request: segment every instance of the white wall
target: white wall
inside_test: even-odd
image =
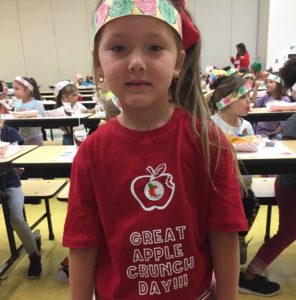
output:
[[[296,19],[295,15],[296,11],[296,0],[270,0],[269,28],[268,33],[267,56],[267,68],[271,67],[275,70],[279,69],[287,59],[288,54],[290,51],[291,44],[292,45],[296,46]]]
[[[17,75],[34,77],[41,86],[41,89],[46,90],[48,86],[62,79],[74,79],[75,73],[80,72],[85,75],[92,71],[91,55],[92,47],[92,16],[97,0],[0,0],[0,35],[1,39],[0,50],[0,79],[10,81]]]
[[[258,8],[259,4],[259,0],[213,0],[209,1],[201,0],[187,0],[188,7],[193,15],[202,35],[202,53],[201,58],[202,70],[206,65],[225,66],[230,65],[230,56],[237,54],[235,45],[241,42],[245,44],[250,55],[250,61],[252,62],[256,59],[257,42]]]

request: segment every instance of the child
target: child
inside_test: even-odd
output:
[[[236,57],[231,57],[231,61],[235,68],[238,69],[244,68],[245,69],[249,69],[249,63],[250,65],[249,59],[249,55],[247,51],[246,47],[244,43],[240,43],[236,45],[237,51]]]
[[[281,253],[285,249],[296,240],[296,223],[295,219],[296,203],[296,174],[285,174],[277,176],[275,184],[275,192],[279,209],[279,227],[277,233],[270,239],[264,243],[248,266],[245,274],[241,273],[239,284],[241,293],[256,294],[264,296],[272,296],[276,294],[280,291],[280,285],[274,282],[268,280],[262,276],[268,267]],[[296,81],[296,58],[293,58],[286,62],[280,72],[287,88],[292,88]],[[293,114],[285,123],[283,127],[282,134],[283,139],[296,139],[296,114]]]
[[[55,114],[62,116],[66,116],[65,109],[64,103],[68,103],[72,112],[85,113],[90,113],[94,112],[94,109],[88,109],[82,104],[78,100],[78,91],[75,85],[68,81],[59,81],[54,87],[54,94],[56,97],[56,109],[47,113],[49,116]],[[71,127],[61,127],[64,132],[63,139],[63,145],[73,145],[73,135]]]
[[[106,0],[100,2],[95,16],[96,34],[94,44],[94,57],[95,73],[102,81],[106,81],[111,91],[120,99],[121,113],[100,126],[80,147],[72,165],[68,212],[65,225],[63,245],[70,248],[70,286],[73,299],[91,299],[94,287],[97,295],[103,299],[189,299],[213,299],[213,289],[212,274],[215,273],[217,299],[237,300],[238,264],[238,241],[236,232],[247,228],[241,205],[239,186],[230,145],[210,120],[202,95],[199,79],[199,59],[200,35],[185,10],[183,1]]]
[[[29,110],[37,110],[40,115],[46,115],[45,111],[42,101],[36,100],[41,98],[37,83],[33,78],[30,78],[17,76],[13,83],[14,93],[16,98],[21,99],[21,102],[16,102],[14,110],[15,112],[19,112]],[[41,127],[21,127],[20,132],[24,140],[24,144],[29,145],[43,145],[43,137]]]
[[[253,135],[254,133],[253,129],[250,123],[239,116],[246,116],[250,110],[251,104],[249,94],[251,87],[248,82],[236,74],[229,75],[229,73],[222,70],[214,70],[210,78],[217,78],[211,83],[211,88],[214,88],[214,92],[209,103],[215,108],[216,113],[212,116],[212,120],[220,127],[224,133],[240,136],[244,136]],[[242,198],[245,214],[248,221],[249,229],[250,230],[253,223],[259,210],[259,204],[252,190],[251,185],[252,180],[251,176],[243,176],[245,185],[248,192],[243,192],[243,196]],[[248,231],[239,232],[240,250],[240,263],[245,264],[247,260],[247,248],[248,244],[245,239]]]
[[[77,73],[75,77],[75,84],[77,88],[81,87],[83,82],[83,77],[81,73]]]
[[[256,98],[257,93],[259,85],[258,81],[256,81],[254,86],[252,99],[255,99],[255,107],[266,107],[269,102],[275,100],[290,102],[290,98],[286,96],[286,92],[281,78],[276,74],[269,74],[267,80],[267,84],[266,95],[262,97],[256,99]],[[275,138],[280,138],[279,134],[282,128],[284,122],[280,121],[276,121],[272,122],[258,122],[255,129],[256,134],[263,135],[261,136],[272,138],[277,137]]]
[[[13,169],[4,174],[5,191],[8,197],[8,202],[10,220],[12,227],[15,231],[22,242],[25,249],[29,256],[30,264],[27,273],[28,278],[34,279],[39,277],[41,273],[41,257],[39,252],[36,246],[34,238],[31,230],[24,218],[23,212],[24,200],[24,196],[22,191],[20,178],[16,171]],[[1,141],[13,143],[23,143],[23,140],[19,134],[16,130],[5,125],[3,120],[0,120]],[[2,89],[2,85],[0,81],[0,93]]]

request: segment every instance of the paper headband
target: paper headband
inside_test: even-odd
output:
[[[178,34],[183,42],[183,46],[186,50],[195,43],[196,43],[200,36],[200,34],[196,27],[193,25],[190,19],[184,10],[185,6],[185,1],[180,0],[180,12],[171,4],[169,0],[153,0],[149,1],[141,0],[104,0],[98,8],[94,17],[95,34],[107,23],[117,18],[127,16],[151,16],[163,21],[174,29]]]
[[[250,72],[246,72],[243,76],[243,78],[248,79],[255,79],[255,75],[254,74]]]
[[[292,87],[292,90],[295,91],[296,91],[296,81],[295,83]]]
[[[230,69],[226,71],[224,70],[218,69],[214,69],[210,74],[209,78],[209,82],[210,86],[216,81],[221,78],[226,77],[227,77],[238,72],[238,70],[234,68],[230,68]]]
[[[220,101],[216,103],[216,105],[219,111],[228,106],[232,103],[236,101],[241,97],[247,93],[251,90],[251,87],[249,83],[246,83],[246,84],[240,87],[238,91],[231,94],[226,97],[221,99]]]
[[[57,97],[60,91],[66,86],[72,83],[68,81],[62,81],[58,82],[56,85],[55,83],[54,89],[54,93],[55,97]]]
[[[268,78],[267,79],[274,81],[280,84],[284,83],[283,82],[281,78],[282,77],[280,77],[277,75],[273,74],[269,74]]]
[[[33,85],[22,77],[20,76],[16,76],[15,78],[15,82],[16,81],[20,83],[26,87],[27,87],[32,93],[34,89]]]

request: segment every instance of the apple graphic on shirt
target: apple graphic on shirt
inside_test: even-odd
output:
[[[155,209],[163,210],[168,206],[172,199],[174,192],[175,188],[175,184],[173,181],[173,176],[166,172],[166,164],[164,163],[157,166],[154,170],[150,165],[146,169],[150,175],[144,175],[136,177],[132,182],[130,187],[132,194],[136,200],[145,211],[151,211]]]

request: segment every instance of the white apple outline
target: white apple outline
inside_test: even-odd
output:
[[[171,201],[174,194],[175,188],[175,184],[173,181],[173,177],[170,173],[165,173],[166,169],[166,164],[162,163],[154,169],[150,166],[149,166],[145,169],[151,174],[149,175],[144,175],[136,177],[131,183],[130,187],[132,195],[133,195],[136,200],[145,211],[151,211],[155,209],[163,210],[164,209],[168,206]],[[149,178],[148,181],[149,183],[157,178],[162,177],[167,176],[165,183],[166,186],[170,189],[171,189],[171,194],[169,198],[165,204],[161,206],[154,205],[150,207],[146,207],[141,200],[137,195],[134,188],[136,181],[137,181],[143,178]],[[148,198],[146,198],[150,201],[153,201]]]

